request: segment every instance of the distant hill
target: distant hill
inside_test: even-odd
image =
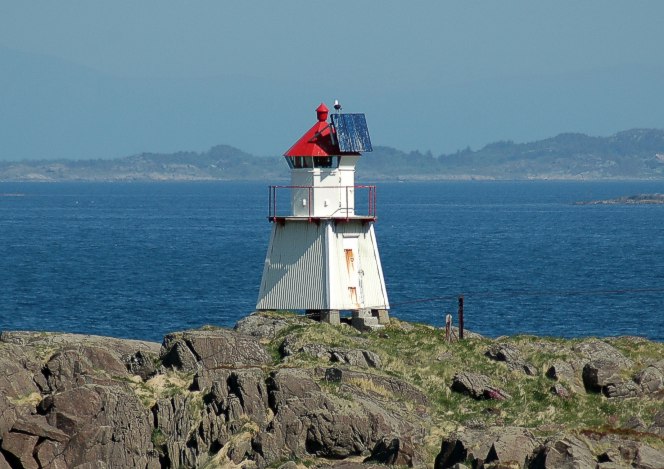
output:
[[[508,180],[535,179],[664,179],[664,129],[632,129],[607,137],[593,137],[582,134],[568,133],[531,143],[495,142],[475,152],[469,148],[452,154],[435,156],[430,153],[411,152],[407,153],[390,147],[376,146],[373,152],[365,153],[358,164],[358,178],[364,180],[504,179]],[[245,180],[283,180],[288,178],[287,166],[281,157],[257,157],[230,146],[218,145],[205,152],[180,152],[168,154],[147,153],[111,160],[65,160],[0,162],[0,181],[142,181]]]
[[[218,145],[205,152],[180,152],[168,154],[144,153],[122,158],[106,160],[56,160],[9,162],[0,162],[0,180],[9,181],[185,181],[208,180],[247,180],[276,179],[286,177],[285,164],[277,159],[257,157],[227,145]]]
[[[417,152],[405,153],[391,148],[379,147],[372,153],[365,154],[358,165],[361,175],[371,171],[376,178],[425,179],[632,179],[664,179],[664,129],[634,129],[621,132],[609,137],[593,137],[582,134],[568,133],[551,138],[530,143],[516,143],[509,141],[492,143],[474,152],[470,148],[451,154],[437,157]]]

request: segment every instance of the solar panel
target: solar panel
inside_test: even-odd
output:
[[[365,152],[373,151],[364,114],[332,114],[331,117],[336,134],[340,151],[344,153]]]

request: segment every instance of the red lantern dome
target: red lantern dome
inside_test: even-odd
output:
[[[332,137],[333,129],[327,121],[329,110],[325,104],[322,102],[316,110],[317,116],[317,122],[283,155],[287,157],[327,157],[340,154],[339,147],[334,142]]]

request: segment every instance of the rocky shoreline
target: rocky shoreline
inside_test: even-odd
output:
[[[664,204],[664,194],[656,193],[652,194],[641,194],[610,199],[599,200],[584,202],[580,202],[576,205],[653,205]]]
[[[480,468],[664,468],[664,344],[633,337],[568,340],[527,336],[488,339],[469,333],[464,341],[447,341],[441,329],[394,320],[384,330],[362,334],[348,326],[334,327],[294,315],[264,313],[247,316],[232,330],[211,327],[168,334],[162,344],[82,335],[35,332],[1,332],[0,337],[0,468],[58,468],[277,467],[285,468],[324,467],[363,468],[386,466]]]

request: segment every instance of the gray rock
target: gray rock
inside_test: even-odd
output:
[[[628,398],[654,394],[664,389],[664,360],[649,365],[635,376],[634,380],[626,380],[620,377],[623,371],[619,362],[605,359],[597,359],[586,364],[583,373],[584,384],[588,390],[602,393],[611,398]]]
[[[379,356],[375,353],[367,350],[332,348],[328,350],[331,362],[339,362],[358,367],[367,368],[381,368],[381,362]]]
[[[267,419],[268,401],[268,392],[263,372],[259,369],[249,369],[247,370],[236,370],[231,373],[228,380],[229,393],[233,393],[239,398],[244,414],[248,416],[255,422],[262,426],[266,423]]]
[[[576,377],[576,372],[574,368],[571,363],[564,361],[559,360],[554,362],[548,369],[546,373],[546,377],[559,381],[573,381]]]
[[[230,432],[232,434],[243,431],[243,424],[250,420],[256,423],[261,431],[266,427],[270,410],[268,406],[268,390],[262,371],[254,368],[250,369],[202,371],[205,375],[204,381],[210,383],[209,387],[201,388],[206,406],[202,414],[202,420],[199,432],[202,436],[202,445],[220,447],[224,445]]]
[[[586,444],[577,438],[572,436],[568,436],[561,439],[549,441],[536,449],[534,456],[529,466],[530,469],[544,469],[589,468],[595,468],[597,463],[596,459]]]
[[[465,372],[455,373],[451,387],[452,390],[458,392],[469,395],[476,399],[488,399],[503,400],[511,397],[508,393],[492,385],[490,380],[487,376],[475,373]]]
[[[571,394],[570,393],[562,384],[558,383],[555,383],[550,389],[552,393],[553,394],[559,397],[564,398],[569,398]]]
[[[410,401],[420,405],[429,405],[428,397],[420,390],[416,387],[404,381],[397,378],[374,374],[366,372],[335,368],[327,368],[324,372],[324,380],[331,382],[337,382],[354,387],[354,383],[363,381],[372,383],[393,395],[394,397]],[[355,391],[360,393],[360,390]]]
[[[632,417],[631,417],[624,423],[623,428],[630,430],[640,431],[644,431],[646,428],[645,424],[641,418],[634,416]]]
[[[49,424],[44,416],[40,415],[25,415],[18,418],[12,427],[12,431],[19,432],[25,434],[38,436],[40,438],[46,439],[60,443],[66,442],[69,438],[67,434],[54,427]]]
[[[9,432],[3,436],[2,441],[0,446],[5,453],[9,454],[19,463],[21,468],[26,469],[39,469],[39,464],[32,455],[40,437],[17,432]]]
[[[605,451],[597,456],[597,460],[601,469],[606,469],[612,467],[624,467],[625,462],[617,448],[611,447]]]
[[[35,457],[41,467],[51,469],[68,469],[62,457],[61,457],[65,447],[65,443],[62,443],[46,439],[39,443],[35,450]]]
[[[442,440],[441,450],[435,459],[434,465],[434,469],[445,469],[453,467],[456,464],[465,462],[469,456],[467,442],[455,435],[452,435]]]
[[[284,330],[296,324],[311,324],[313,321],[305,317],[292,317],[286,318],[268,317],[256,312],[237,322],[234,328],[235,331],[261,339],[268,340],[273,340]]]
[[[374,352],[368,350],[358,349],[352,349],[336,347],[331,347],[321,344],[307,344],[299,345],[297,336],[291,335],[285,337],[280,347],[281,356],[288,357],[301,352],[314,357],[332,362],[347,364],[351,366],[366,368],[381,368],[382,364],[379,356]]]
[[[17,345],[0,343],[0,396],[4,396],[8,398],[20,398],[40,390],[33,379],[34,373],[34,368],[38,368],[37,364],[32,364],[21,348]]]
[[[490,359],[503,362],[507,365],[509,369],[522,372],[530,376],[534,376],[538,373],[536,368],[532,365],[528,363],[522,358],[521,353],[517,348],[509,344],[501,343],[497,343],[491,345],[485,354]]]
[[[304,370],[292,369],[281,369],[271,373],[267,380],[269,395],[269,404],[275,415],[266,430],[257,435],[251,443],[258,465],[266,465],[275,460],[306,455],[337,459],[361,455],[373,448],[384,435],[398,435],[403,439],[412,437],[418,431],[410,424],[404,421],[401,414],[395,414],[372,400],[358,395],[354,396],[352,405],[348,406],[348,401],[325,393],[313,378],[313,373]]]
[[[372,431],[371,424],[366,415],[360,415],[346,412],[331,401],[326,401],[318,412],[308,415],[309,424],[306,429],[305,446],[307,452],[320,457],[335,458],[344,458],[355,455],[360,455],[375,444],[377,437]]]
[[[325,371],[324,379],[328,382],[340,383],[341,382],[343,378],[343,374],[344,374],[342,370],[337,368],[327,368]]]
[[[54,351],[81,346],[98,347],[108,351],[119,357],[123,355],[135,353],[138,350],[155,354],[159,353],[160,344],[154,342],[126,339],[119,339],[111,337],[77,334],[50,332],[12,331],[4,331],[0,333],[0,343],[14,344],[24,347],[29,347],[35,350],[50,350]]]
[[[598,358],[588,363],[584,366],[582,374],[584,385],[588,391],[597,392],[603,392],[608,385],[615,385],[624,382],[620,375],[622,370],[619,362],[614,360],[602,358]]]
[[[633,381],[624,381],[613,384],[609,384],[602,389],[603,393],[610,398],[626,398],[637,397],[641,395],[642,391],[638,384]]]
[[[111,460],[119,467],[144,467],[157,462],[157,457],[151,453],[152,415],[143,407],[134,392],[120,385],[112,386],[85,385],[49,396],[40,403],[40,412],[45,415],[49,425],[55,427],[70,438],[63,445],[62,451],[51,464],[64,464],[66,468],[87,464],[91,467]]]
[[[328,360],[328,361],[333,360],[333,350],[329,347],[323,344],[305,344],[300,347],[296,347],[293,343],[289,348],[287,340],[284,340],[284,356],[294,355],[298,353],[303,353],[319,359]],[[345,361],[343,357],[337,359],[337,361]]]
[[[221,329],[212,331],[204,330],[193,330],[170,334],[164,337],[161,353],[161,359],[164,365],[185,371],[197,371],[202,368],[208,369],[221,368],[239,368],[271,364],[272,360],[268,353],[255,337],[228,330]]]
[[[660,410],[662,411],[657,412],[653,418],[653,423],[648,429],[649,432],[657,434],[664,437],[664,410]]]
[[[12,469],[8,462],[6,460],[2,453],[0,453],[0,469]]]
[[[228,451],[228,456],[235,464],[239,464],[241,462],[250,454],[251,450],[251,438],[239,438],[233,441]]]
[[[498,462],[504,464],[515,462],[521,467],[525,467],[528,459],[532,454],[533,450],[537,447],[537,442],[531,432],[525,428],[517,427],[504,427],[492,445],[484,459],[485,463],[494,463]]]
[[[183,340],[175,339],[171,339],[167,347],[165,344],[162,348],[160,355],[160,360],[165,367],[180,370],[186,372],[196,371],[202,368],[202,365],[199,365],[198,359],[187,343]]]
[[[313,379],[311,374],[304,370],[296,369],[281,369],[271,373],[267,381],[269,396],[269,404],[271,408],[278,411],[280,406],[286,403],[292,398],[304,399],[321,391],[320,387]]]
[[[645,444],[638,444],[636,457],[633,463],[633,467],[640,469],[660,469],[664,468],[664,450],[654,448]]]
[[[392,438],[382,438],[377,442],[368,458],[363,462],[376,462],[381,464],[414,467],[415,452],[411,441],[394,437]]]
[[[66,349],[56,352],[46,364],[44,368],[44,374],[51,392],[64,391],[85,384],[112,384],[113,379],[129,377],[128,372],[123,362],[112,353],[99,347],[87,346],[81,346],[75,349]]]
[[[201,465],[206,459],[210,442],[204,442],[197,431],[201,420],[201,410],[194,397],[190,395],[177,395],[170,398],[159,399],[154,407],[153,412],[155,423],[155,427],[164,440],[162,447],[173,467],[195,467]]]
[[[584,358],[586,362],[601,359],[611,361],[616,363],[617,367],[622,368],[631,368],[633,365],[633,361],[628,358],[623,354],[618,349],[604,341],[595,339],[589,339],[573,347],[572,350]]]
[[[654,394],[664,389],[664,359],[657,362],[648,366],[636,375],[635,380],[636,384],[638,384],[643,394]]]
[[[493,427],[479,429],[466,429],[452,434],[443,439],[440,452],[435,460],[434,469],[451,468],[458,464],[472,463],[472,467],[484,467],[485,459],[490,458],[493,465],[507,464],[504,458],[524,460],[532,453],[532,449],[536,443],[530,432],[526,429],[519,427]],[[519,464],[524,464],[522,460]]]
[[[551,365],[546,372],[546,376],[551,379],[553,379],[565,385],[568,390],[573,394],[579,393],[584,391],[584,388],[581,375],[582,375],[582,363],[564,361],[560,360],[556,360]]]
[[[11,429],[15,422],[17,418],[17,413],[15,407],[8,399],[5,394],[0,392],[0,440],[3,435]]]
[[[13,359],[14,365],[20,364],[31,376],[31,388],[38,387],[36,391],[47,392],[54,391],[47,382],[47,377],[42,374],[42,360],[50,361],[56,358],[45,371],[51,378],[51,385],[68,387],[91,382],[104,383],[113,378],[127,378],[127,372],[124,357],[140,353],[146,356],[158,357],[160,344],[152,342],[77,334],[15,331],[0,332],[0,347],[3,351],[0,357],[13,355],[10,351],[20,349],[29,350],[36,356],[28,358],[25,354],[15,355]],[[0,391],[2,391],[2,376],[11,376],[2,372],[3,360],[0,358]],[[12,376],[13,385],[21,385],[26,381],[21,381],[18,376]],[[27,396],[32,391],[21,394]],[[60,359],[63,363],[55,363]],[[72,382],[66,383],[70,378]]]
[[[158,358],[158,354],[146,352],[140,350],[132,354],[126,354],[122,356],[122,360],[130,374],[141,376],[140,377],[145,381],[156,375],[158,371],[156,365]]]

